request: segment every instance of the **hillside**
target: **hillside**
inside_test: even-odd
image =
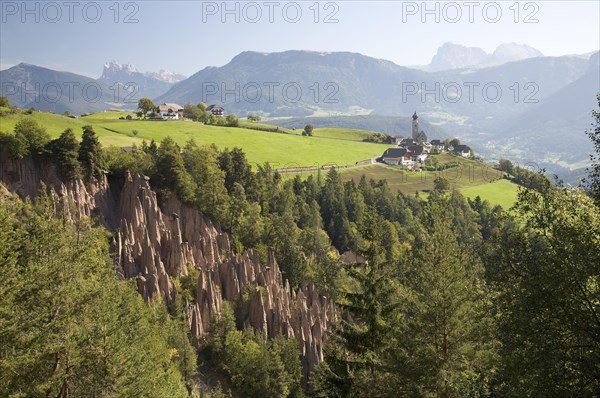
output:
[[[0,71],[1,95],[6,96],[11,104],[25,109],[30,108],[39,109],[56,113],[61,113],[68,111],[75,115],[112,109],[137,109],[137,101],[132,99],[127,91],[110,86],[104,82],[73,73],[54,70],[24,63],[22,63],[8,69]]]
[[[446,178],[450,183],[450,189],[460,190],[465,196],[474,199],[477,195],[493,204],[498,204],[507,209],[514,203],[518,189],[518,185],[502,178],[503,173],[485,163],[447,154],[431,155],[436,156],[440,165],[452,162],[459,165],[440,171],[425,171],[419,172],[407,171],[400,167],[379,164],[352,169],[340,170],[343,179],[358,182],[363,175],[370,179],[383,179],[387,181],[391,189],[410,195],[417,193],[427,193],[433,190],[433,182],[437,176]]]
[[[100,80],[23,64],[0,72],[4,93],[13,104],[61,113],[68,109],[74,114],[113,109],[135,109],[137,96],[124,90],[124,82],[131,79],[149,95],[158,95],[155,102],[176,102],[180,104],[204,102],[222,104],[227,113],[235,113],[242,117],[250,111],[272,120],[292,117],[297,119],[282,121],[285,127],[297,128],[316,119],[316,127],[340,127],[400,134],[404,131],[404,120],[394,121],[396,117],[405,118],[416,110],[430,124],[422,126],[430,136],[460,136],[481,154],[490,159],[505,157],[521,162],[556,165],[570,169],[581,168],[588,155],[587,143],[582,134],[588,123],[590,102],[581,100],[600,90],[597,56],[543,56],[527,46],[502,46],[493,57],[503,64],[485,67],[471,67],[431,72],[400,66],[388,61],[348,52],[323,53],[306,51],[287,51],[276,53],[242,52],[224,66],[208,67],[181,81],[167,77],[166,82],[154,74],[141,74],[128,66],[110,67]],[[64,95],[53,103],[47,99],[55,86],[62,87],[75,82],[77,88],[72,99]],[[90,84],[102,94],[93,101],[86,99],[80,89]],[[577,136],[566,148],[561,137],[573,130]],[[168,92],[161,95],[154,94],[167,88]],[[21,98],[22,87],[28,94]],[[559,116],[559,123],[551,122]],[[542,130],[543,142],[539,142]]]
[[[0,131],[11,132],[21,117],[31,117],[45,127],[52,137],[56,137],[69,127],[79,132],[83,126],[88,124],[94,127],[103,145],[129,146],[153,139],[159,141],[168,136],[172,137],[178,144],[183,145],[192,138],[199,144],[215,144],[219,149],[241,147],[252,164],[262,164],[269,161],[276,168],[330,164],[349,164],[381,155],[387,146],[381,144],[367,143],[356,141],[356,131],[344,129],[326,130],[321,132],[316,128],[314,137],[302,137],[299,131],[294,134],[277,133],[240,128],[211,126],[189,121],[167,121],[119,120],[128,113],[114,112],[103,112],[75,119],[59,115],[42,112],[34,112],[31,116],[13,115],[0,116]],[[346,132],[351,139],[343,138]]]
[[[45,391],[67,390],[74,396],[106,396],[106,385],[122,396],[199,397],[199,390],[215,395],[263,397],[300,397],[316,392],[326,397],[344,396],[348,385],[361,396],[393,397],[405,382],[407,391],[439,393],[440,382],[449,375],[460,384],[450,396],[468,396],[474,387],[472,375],[483,375],[474,388],[490,391],[512,377],[500,396],[518,396],[524,385],[520,374],[513,376],[515,358],[526,357],[518,366],[529,371],[541,353],[526,342],[542,340],[546,360],[537,370],[539,380],[562,383],[554,391],[579,391],[590,397],[600,386],[592,369],[582,376],[594,382],[577,385],[577,369],[566,376],[556,365],[574,357],[594,365],[600,351],[596,335],[579,334],[581,325],[595,322],[589,304],[600,297],[592,281],[598,275],[600,214],[594,200],[582,190],[555,186],[546,178],[502,161],[501,168],[532,189],[519,194],[518,204],[507,212],[493,205],[511,206],[515,187],[493,166],[447,153],[429,156],[423,167],[448,166],[439,172],[412,172],[384,165],[326,170],[318,179],[283,179],[269,168],[254,170],[241,152],[193,145],[179,146],[171,138],[138,151],[104,150],[92,128],[77,134],[67,130],[56,141],[32,125],[0,138],[0,251],[4,273],[0,271],[0,324],[7,350],[2,351],[0,371],[0,383],[0,396],[36,396]],[[198,123],[119,120],[123,113],[108,112],[77,119],[48,114],[18,115],[3,107],[4,128],[20,117],[44,118],[56,128],[64,121],[93,122],[95,127],[123,136],[117,129],[139,124],[156,130],[154,136]],[[222,127],[221,133],[239,140],[244,131],[269,135],[273,146],[286,139],[363,146],[358,130],[322,129],[322,138]],[[451,185],[431,191],[432,179],[441,174]],[[390,180],[351,183],[363,174]],[[452,344],[444,349],[433,336],[451,336]],[[448,352],[451,360],[432,366]],[[563,344],[573,347],[571,356],[563,353]],[[68,371],[56,365],[67,361]],[[538,325],[552,324],[551,332]],[[374,360],[383,365],[365,367]],[[519,330],[519,334],[498,331]]]
[[[215,144],[219,149],[238,147],[243,149],[250,163],[255,166],[268,162],[275,168],[287,168],[330,165],[352,165],[357,162],[379,156],[391,145],[362,142],[373,132],[368,130],[326,127],[314,129],[313,137],[301,137],[301,128],[294,130],[277,127],[266,123],[252,123],[241,120],[241,128],[211,126],[189,121],[167,121],[121,120],[127,112],[102,112],[78,118],[74,118],[43,112],[34,112],[30,115],[5,114],[9,111],[5,108],[0,119],[0,131],[11,132],[20,118],[30,117],[46,128],[52,137],[56,137],[68,127],[78,133],[87,124],[93,126],[102,144],[122,147],[142,144],[142,140],[159,142],[169,136],[182,146],[192,138],[199,144]],[[448,169],[438,173],[425,171],[419,173],[404,171],[397,167],[380,164],[341,170],[343,178],[358,181],[363,174],[368,178],[387,180],[391,188],[407,194],[418,192],[428,193],[433,187],[433,180],[440,174],[451,181],[451,188],[461,190],[468,188],[465,192],[466,196],[473,197],[479,195],[504,206],[515,201],[517,188],[515,184],[496,184],[503,174],[483,163],[447,154],[435,155],[440,163],[457,162],[461,166]],[[504,190],[504,196],[487,195],[488,185],[494,185]],[[278,132],[256,130],[252,128],[279,130]],[[317,125],[328,125],[319,121]],[[288,126],[297,124],[281,123]]]
[[[396,117],[376,115],[358,115],[354,116],[327,116],[298,118],[278,119],[270,122],[284,127],[291,128],[302,128],[308,123],[312,124],[316,127],[333,128],[343,128],[374,131],[389,134],[393,136],[402,136],[407,137],[411,135],[410,127],[412,118],[408,117],[404,117],[400,116]],[[429,138],[440,138],[438,139],[451,138],[450,133],[444,130],[444,128],[433,124],[426,120],[420,120],[420,128],[426,132]]]

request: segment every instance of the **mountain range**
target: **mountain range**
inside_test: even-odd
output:
[[[522,45],[514,43],[505,43],[498,46],[493,53],[489,54],[479,47],[468,47],[461,45],[447,42],[440,47],[429,65],[416,68],[432,72],[469,67],[481,67],[499,65],[507,62],[511,62],[531,58],[544,56],[541,52],[534,48],[527,45]]]
[[[222,67],[207,67],[189,77],[163,72],[158,74],[142,73],[130,64],[106,63],[101,78],[95,79],[27,64],[21,64],[0,72],[2,95],[6,95],[12,104],[60,113],[66,110],[79,114],[110,109],[136,109],[138,98],[146,96],[158,102],[221,104],[228,113],[237,113],[241,118],[251,111],[274,123],[297,126],[303,123],[299,118],[314,117],[315,125],[337,123],[337,127],[357,127],[405,135],[407,129],[399,128],[415,110],[433,135],[457,136],[471,144],[477,152],[490,159],[505,157],[522,162],[533,161],[572,169],[584,167],[589,158],[590,147],[585,132],[591,121],[590,111],[595,108],[595,94],[600,91],[599,54],[548,57],[527,46],[511,44],[499,46],[491,55],[482,50],[447,43],[441,47],[426,70],[401,66],[389,61],[347,52],[324,53],[307,51],[287,51],[278,53],[242,52]],[[73,98],[49,101],[53,86],[77,85]],[[81,89],[87,85],[103,92],[93,102]],[[138,90],[132,94],[127,83],[133,83]]]
[[[173,84],[186,79],[184,75],[161,70],[160,72],[149,72],[143,73],[138,71],[134,65],[130,64],[121,64],[115,61],[111,61],[104,65],[102,76],[98,80],[105,83],[110,86],[117,84],[122,86],[126,90],[133,93],[138,98],[145,97],[154,98],[168,91]]]

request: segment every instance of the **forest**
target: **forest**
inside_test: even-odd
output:
[[[26,157],[55,163],[62,180],[83,179],[88,185],[104,174],[117,185],[130,173],[146,174],[161,203],[174,191],[182,202],[199,209],[229,233],[235,254],[253,248],[264,260],[272,247],[282,271],[293,289],[310,282],[336,303],[340,318],[327,340],[324,359],[307,378],[303,378],[299,349],[292,338],[267,339],[235,323],[235,303],[225,306],[204,345],[197,350],[191,342],[181,301],[192,292],[193,274],[178,281],[178,301],[166,307],[158,298],[144,303],[131,281],[117,279],[112,264],[109,234],[92,218],[71,224],[55,210],[50,192],[43,186],[37,198],[22,200],[3,189],[0,197],[0,395],[12,397],[196,396],[273,397],[524,397],[598,396],[600,387],[600,94],[588,134],[595,152],[586,180],[578,187],[565,186],[540,174],[521,171],[511,178],[522,186],[517,203],[509,210],[478,199],[470,200],[440,184],[425,197],[393,192],[383,180],[343,181],[335,168],[309,178],[283,178],[267,163],[253,170],[240,147],[222,150],[190,141],[182,148],[171,139],[143,144],[129,153],[115,147],[102,147],[92,127],[84,127],[80,140],[70,128],[53,141],[43,127],[24,117],[11,133],[0,133],[0,144],[14,160]],[[197,355],[206,356],[227,382],[208,393],[198,389]],[[350,250],[366,260],[348,264],[341,255]],[[514,170],[509,161],[500,163],[508,175]]]

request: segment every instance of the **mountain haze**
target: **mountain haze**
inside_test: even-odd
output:
[[[129,64],[122,65],[115,61],[104,64],[103,72],[101,76],[98,80],[110,86],[117,84],[122,85],[124,89],[134,93],[135,98],[149,97],[154,98],[164,93],[169,90],[172,84],[185,79],[184,75],[168,72],[163,70],[158,73],[152,72],[141,73],[133,65]]]
[[[128,93],[123,90],[116,90],[105,83],[88,77],[68,72],[57,71],[25,63],[21,63],[6,70],[0,71],[1,95],[6,96],[11,104],[23,108],[32,108],[59,113],[69,111],[74,114],[81,114],[101,111],[112,108],[121,109],[133,109],[137,108],[137,103],[128,97]]]
[[[537,57],[543,57],[542,53],[534,48],[527,45],[522,45],[514,43],[505,43],[498,46],[492,54],[488,54],[482,49],[478,47],[468,47],[450,42],[446,42],[440,47],[429,65],[417,68],[432,72],[469,67],[485,67]]]
[[[519,161],[530,160],[554,163],[571,168],[581,167],[588,159],[589,147],[584,131],[588,126],[595,93],[600,91],[598,80],[598,54],[548,57],[527,46],[511,44],[500,45],[493,54],[485,55],[477,49],[447,43],[436,56],[441,65],[447,59],[453,62],[453,67],[482,60],[526,58],[494,65],[467,67],[430,72],[398,65],[389,61],[348,52],[287,51],[278,53],[242,52],[222,67],[207,67],[188,78],[172,84],[163,80],[175,81],[182,77],[163,73],[162,79],[147,73],[140,73],[134,66],[109,63],[98,81],[82,76],[24,64],[0,72],[3,92],[12,104],[60,113],[68,109],[75,114],[99,111],[112,108],[135,110],[140,93],[151,96],[155,103],[172,102],[182,104],[203,102],[223,105],[226,113],[234,113],[243,118],[250,112],[284,123],[281,118],[322,118],[313,120],[329,123],[333,120],[348,123],[352,127],[403,135],[404,124],[380,118],[406,118],[416,110],[423,121],[427,121],[426,133],[461,137],[479,153],[489,158],[508,157]],[[49,101],[39,88],[74,82],[79,86],[96,85],[103,93],[96,102],[88,101],[77,90],[72,100]],[[144,91],[131,95],[122,84],[134,80]],[[576,135],[566,146],[563,138],[567,133]],[[287,125],[301,127],[302,122],[297,119]],[[15,88],[14,92],[7,92],[6,87]],[[150,94],[165,91],[155,97]]]

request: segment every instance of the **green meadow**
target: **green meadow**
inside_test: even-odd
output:
[[[125,146],[138,145],[144,140],[148,141],[153,140],[160,141],[169,135],[182,146],[192,138],[199,144],[214,144],[221,149],[236,147],[242,147],[250,162],[256,164],[271,163],[275,168],[333,164],[352,164],[358,161],[381,155],[388,145],[366,143],[355,140],[358,136],[356,130],[338,129],[323,129],[312,137],[303,137],[298,129],[291,134],[262,131],[244,128],[210,126],[190,121],[176,121],[120,120],[119,117],[127,116],[127,112],[103,112],[75,119],[64,116],[41,112],[34,112],[30,115],[7,115],[0,117],[0,131],[11,132],[21,117],[31,117],[43,125],[52,136],[56,137],[67,128],[72,128],[77,132],[83,126],[88,124],[92,125],[104,145]],[[348,135],[348,139],[340,138]]]
[[[478,196],[494,205],[499,204],[505,209],[510,208],[517,198],[518,185],[502,178],[501,172],[484,163],[448,154],[437,155],[440,163],[453,162],[458,162],[460,166],[438,171],[428,171],[416,172],[404,170],[398,166],[391,166],[379,164],[350,169],[340,169],[343,180],[351,180],[358,182],[363,175],[370,179],[385,179],[391,188],[406,194],[416,194],[414,193],[426,194],[433,189],[433,182],[438,175],[449,180],[451,189],[459,190],[464,196],[472,198]]]
[[[491,183],[462,188],[460,191],[463,195],[472,199],[479,195],[482,200],[487,200],[492,204],[501,206],[506,210],[510,209],[515,202],[516,201],[519,189],[519,185],[516,184],[504,179],[502,179]]]
[[[301,129],[292,130],[280,128],[278,132],[256,130],[255,128],[266,129],[275,127],[267,124],[241,121],[241,128],[212,126],[186,120],[176,121],[124,120],[118,119],[132,113],[122,112],[104,112],[76,118],[42,112],[34,112],[30,115],[20,114],[6,114],[7,108],[2,108],[4,115],[0,117],[0,131],[11,132],[19,119],[25,117],[32,118],[45,127],[52,137],[56,137],[68,127],[77,132],[85,125],[92,124],[104,146],[126,146],[139,145],[144,140],[149,141],[153,139],[159,142],[169,135],[182,146],[192,138],[199,144],[214,144],[220,148],[242,147],[252,165],[268,162],[276,168],[311,166],[329,164],[346,165],[381,155],[390,145],[361,142],[371,131],[340,128],[314,128],[313,137],[301,136]],[[339,170],[343,179],[358,181],[364,174],[370,179],[386,179],[391,188],[407,194],[422,193],[426,195],[433,187],[433,181],[439,175],[449,180],[452,189],[460,190],[465,196],[472,198],[477,196],[508,209],[516,199],[518,186],[501,178],[501,173],[484,163],[446,154],[439,154],[438,163],[458,162],[459,166],[440,171],[429,171],[415,172],[405,170],[401,167],[379,164]],[[285,174],[284,178],[292,178],[293,174]]]

